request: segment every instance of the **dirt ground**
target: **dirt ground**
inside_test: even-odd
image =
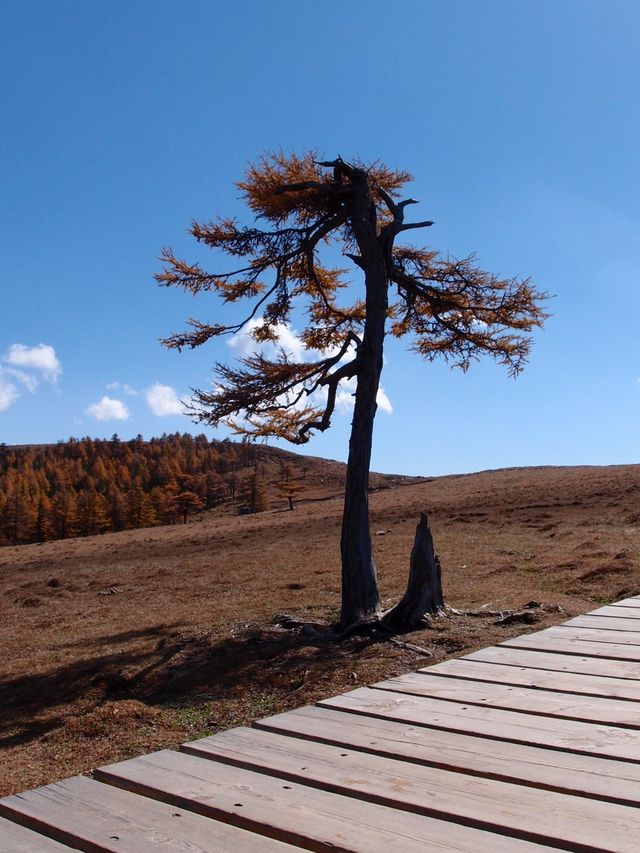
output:
[[[168,746],[304,704],[558,622],[612,600],[640,592],[640,465],[635,466],[513,469],[417,482],[381,480],[371,498],[373,539],[385,606],[393,603],[403,592],[415,525],[422,509],[429,513],[448,603],[458,608],[519,609],[532,602],[527,620],[500,626],[498,618],[441,617],[429,628],[403,637],[427,654],[356,638],[339,644],[311,640],[276,625],[278,614],[287,613],[304,620],[330,623],[340,607],[339,546],[341,507],[334,470],[324,483],[320,474],[312,497],[291,512],[278,508],[253,516],[220,516],[184,525],[0,549],[0,630],[2,654],[0,681],[0,796],[86,771],[98,765]]]

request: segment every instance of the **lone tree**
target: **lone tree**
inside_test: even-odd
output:
[[[440,356],[465,371],[481,354],[489,354],[516,376],[525,363],[531,345],[528,333],[546,319],[540,304],[546,296],[525,280],[497,277],[478,268],[473,257],[455,261],[429,249],[395,244],[406,231],[430,227],[431,221],[405,222],[405,210],[417,200],[399,196],[410,175],[378,163],[368,166],[343,160],[319,161],[315,152],[286,155],[282,152],[264,156],[248,167],[244,180],[237,183],[248,206],[265,227],[244,226],[229,217],[192,225],[190,231],[198,241],[240,260],[232,271],[213,273],[176,257],[171,249],[163,249],[164,271],[155,276],[160,285],[180,287],[193,294],[213,291],[225,304],[245,300],[251,304],[242,320],[226,325],[189,320],[189,328],[162,341],[169,348],[198,347],[212,338],[238,333],[247,324],[256,343],[276,343],[295,306],[304,309],[309,321],[300,336],[308,357],[298,361],[277,345],[271,357],[261,353],[248,355],[235,365],[216,364],[217,383],[212,390],[196,390],[191,410],[196,420],[212,425],[231,423],[239,434],[251,437],[276,436],[300,445],[330,426],[339,384],[354,379],[356,387],[346,478],[341,541],[342,575],[341,630],[380,619],[381,607],[369,528],[368,487],[373,428],[386,334],[411,337],[411,348],[430,361]],[[330,245],[338,246],[364,278],[362,296],[346,306],[339,299],[349,271],[329,266],[321,255]],[[413,627],[424,605],[414,576],[398,611],[387,614],[387,622],[397,629]],[[414,547],[414,552],[429,552],[427,547]],[[427,541],[425,531],[416,538]]]

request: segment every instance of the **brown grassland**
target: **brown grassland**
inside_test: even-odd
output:
[[[2,672],[0,679],[0,794],[4,795],[91,769],[95,766],[181,742],[332,695],[557,622],[617,598],[640,593],[640,466],[511,469],[420,481],[377,476],[371,499],[373,538],[385,606],[403,592],[414,529],[421,510],[428,511],[442,565],[445,599],[456,608],[519,609],[535,601],[520,621],[499,625],[499,617],[441,616],[429,628],[402,638],[430,652],[431,657],[405,647],[357,638],[332,644],[277,626],[277,614],[287,613],[309,622],[328,622],[337,615],[340,595],[339,562],[342,466],[316,463],[308,475],[305,496],[290,513],[283,498],[264,513],[248,516],[212,515],[182,526],[149,529],[0,549]]]

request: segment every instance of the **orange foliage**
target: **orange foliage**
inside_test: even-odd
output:
[[[313,431],[329,428],[339,382],[362,375],[366,336],[369,287],[382,269],[387,285],[387,295],[372,302],[387,320],[386,331],[398,337],[410,335],[410,348],[429,360],[441,356],[465,371],[473,360],[486,353],[516,374],[524,366],[530,347],[529,333],[547,318],[541,306],[546,296],[525,280],[498,277],[478,268],[474,257],[453,261],[428,248],[395,245],[396,238],[407,230],[430,227],[431,221],[405,223],[405,207],[416,203],[414,199],[397,200],[410,175],[378,163],[366,166],[341,160],[321,161],[316,150],[297,155],[281,151],[265,155],[248,165],[244,179],[237,184],[250,210],[268,226],[264,228],[241,226],[235,219],[219,218],[209,223],[192,223],[191,232],[197,240],[232,257],[241,258],[241,265],[227,272],[211,273],[175,257],[170,249],[163,250],[164,271],[155,276],[160,285],[181,287],[191,292],[212,291],[224,302],[250,301],[246,316],[234,325],[208,324],[192,319],[187,331],[173,335],[163,342],[171,348],[196,347],[217,336],[236,333],[251,322],[250,333],[257,343],[276,343],[295,306],[309,318],[299,337],[305,351],[299,364],[277,346],[275,356],[247,356],[237,369],[218,364],[216,390],[196,392],[192,413],[197,420],[214,426],[230,422],[239,433],[250,436],[277,436],[296,443],[306,443]],[[347,283],[347,269],[330,267],[321,258],[322,250],[333,242],[364,276],[364,293],[345,306],[338,304],[338,296]]]
[[[198,509],[209,509],[234,497],[234,486],[226,481],[229,474],[254,462],[255,451],[251,446],[208,440],[205,435],[196,436],[175,434],[146,442],[139,438],[124,442],[114,436],[111,440],[75,439],[53,445],[14,447],[0,446],[0,545],[18,544],[89,535],[132,528],[175,523]]]

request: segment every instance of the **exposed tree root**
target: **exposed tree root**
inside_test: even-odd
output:
[[[399,647],[422,655],[428,657],[434,657],[434,652],[428,649],[418,645],[400,640],[394,637],[388,637],[386,641]]]
[[[449,615],[467,617],[475,617],[498,618],[500,619],[513,614],[517,611],[511,610],[489,610],[483,609],[489,605],[483,605],[481,608],[468,610],[467,608],[463,610],[454,608],[448,605],[445,605],[445,613]]]

